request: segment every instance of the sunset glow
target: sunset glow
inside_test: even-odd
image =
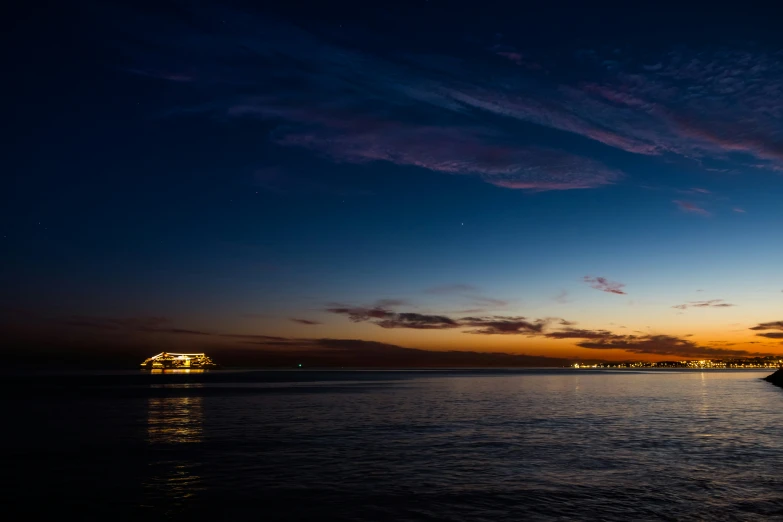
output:
[[[177,11],[95,3],[89,14],[104,21],[71,33],[53,19],[51,31],[77,46],[73,54],[30,42],[31,62],[44,61],[58,84],[56,96],[34,77],[20,71],[18,147],[10,154],[16,181],[3,194],[2,329],[12,353],[65,360],[86,351],[127,363],[161,351],[205,351],[234,365],[287,366],[298,362],[349,365],[453,364],[444,351],[476,352],[460,357],[461,365],[568,365],[576,361],[664,360],[782,354],[783,286],[781,229],[783,60],[763,32],[736,35],[729,47],[721,39],[693,36],[686,17],[672,22],[668,37],[614,24],[611,38],[576,26],[566,35],[539,31],[538,25],[478,29],[462,19],[435,35],[423,28],[442,26],[437,9],[398,6],[393,25],[372,9],[355,20],[324,8],[306,19],[282,5],[268,10],[204,3]],[[412,25],[417,39],[400,38],[399,27]],[[486,353],[530,356],[513,360]],[[540,15],[558,20],[560,11]]]

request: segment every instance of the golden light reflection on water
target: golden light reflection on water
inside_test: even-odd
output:
[[[183,507],[187,501],[203,489],[202,478],[198,473],[200,466],[200,449],[196,446],[203,441],[203,425],[204,417],[203,396],[174,396],[170,397],[152,397],[148,399],[147,432],[147,441],[151,449],[163,453],[151,461],[152,472],[144,485],[148,493],[148,507],[160,506],[175,511]],[[165,385],[162,388],[201,388],[201,384]]]
[[[158,368],[149,370],[149,374],[164,374],[162,373],[171,374],[181,374],[200,373],[204,373],[205,369],[197,369],[185,368],[187,369],[176,368],[162,369]]]
[[[148,440],[151,444],[166,443],[171,444],[201,442],[203,429],[203,398],[199,396],[195,397],[186,396],[182,397],[153,397],[148,399],[148,422],[147,426]]]

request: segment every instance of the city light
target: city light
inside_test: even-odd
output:
[[[597,368],[679,368],[702,369],[761,369],[778,368],[783,367],[783,358],[776,356],[769,356],[765,357],[743,358],[720,360],[707,360],[709,359],[650,362],[643,361],[631,362],[619,362],[613,363],[609,362],[589,364],[585,363],[575,363],[570,366],[576,369]]]

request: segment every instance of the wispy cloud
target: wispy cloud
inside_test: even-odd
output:
[[[759,333],[755,335],[762,337],[773,339],[783,339],[783,321],[773,321],[769,322],[761,323],[749,329],[757,331],[772,330],[778,330],[780,331]]]
[[[717,341],[704,345],[691,340],[692,335],[680,336],[639,332],[632,334],[620,334],[607,329],[576,328],[574,322],[555,317],[531,318],[519,316],[486,315],[453,317],[449,315],[420,313],[370,307],[336,306],[328,310],[357,322],[367,322],[386,329],[401,328],[424,330],[458,330],[466,334],[479,335],[514,335],[553,340],[573,340],[576,347],[592,350],[620,350],[633,354],[646,354],[677,357],[700,357],[721,358],[768,354],[727,347],[737,344]],[[105,336],[112,339],[138,339],[146,351],[152,344],[164,339],[151,334],[164,334],[176,336],[202,336],[217,348],[238,345],[250,345],[279,354],[288,353],[291,357],[309,353],[311,349],[340,349],[335,343],[383,351],[387,345],[373,341],[306,339],[249,333],[216,333],[173,326],[168,318],[157,316],[116,318],[84,315],[50,320],[56,325],[91,331],[90,335],[83,338],[89,341]],[[760,337],[773,340],[783,339],[783,321],[771,321],[758,324],[750,328]],[[447,363],[433,354],[430,360],[434,365]],[[701,301],[708,307],[721,304],[718,300]],[[508,354],[498,354],[504,357],[516,357]],[[525,358],[508,360],[523,361]],[[185,342],[196,342],[195,338]],[[410,349],[398,347],[401,351]]]
[[[524,317],[517,317],[493,316],[491,317],[474,317],[462,318],[461,323],[465,326],[477,327],[475,329],[469,330],[465,333],[487,335],[521,335],[541,334],[546,326],[551,322],[551,319],[543,319],[529,320]]]
[[[604,292],[616,294],[625,295],[626,293],[623,289],[625,284],[608,280],[607,278],[599,277],[586,276],[582,279],[593,288]]]
[[[783,339],[783,332],[767,332],[763,333],[755,334],[758,336],[764,337],[772,339]]]
[[[395,316],[395,312],[377,307],[370,308],[362,307],[353,307],[338,306],[327,308],[326,311],[336,314],[346,315],[352,322],[362,322],[375,319],[379,320],[390,319]]]
[[[291,318],[290,320],[299,324],[310,326],[315,325],[319,325],[323,323],[317,321],[299,318]]]
[[[385,319],[376,322],[377,325],[386,328],[402,328],[425,329],[447,329],[459,327],[461,325],[454,320],[446,316],[415,313],[408,312],[406,313],[397,313]]]
[[[555,339],[595,339],[606,340],[623,339],[627,336],[616,335],[609,331],[605,330],[591,330],[567,328],[563,330],[546,333],[544,336]]]
[[[358,308],[340,308],[329,311],[349,316],[353,321],[370,322],[384,328],[445,329],[462,329],[463,333],[481,335],[519,335],[557,340],[575,340],[577,347],[596,350],[621,350],[634,354],[647,354],[683,357],[707,357],[722,358],[760,354],[738,349],[728,349],[726,343],[719,346],[703,346],[689,339],[690,335],[681,337],[664,334],[620,334],[604,329],[588,329],[574,328],[572,321],[552,317],[532,319],[521,316],[472,316],[455,318],[443,315],[433,315],[395,312],[388,310],[380,311],[376,309]],[[761,323],[752,329],[759,330],[777,329],[783,331],[783,322]],[[699,307],[721,307],[721,299],[694,303]],[[771,335],[759,334],[765,338],[780,338],[776,332]]]
[[[178,81],[188,78],[190,93],[201,93],[204,103],[175,109],[171,113],[203,113],[225,118],[261,119],[278,125],[269,137],[278,145],[308,149],[337,162],[360,164],[378,161],[450,174],[474,176],[499,187],[538,191],[594,188],[616,182],[623,174],[595,159],[584,157],[539,144],[521,145],[516,133],[484,118],[502,116],[543,124],[572,119],[564,106],[541,115],[539,102],[515,98],[538,81],[499,70],[508,79],[490,83],[474,79],[486,77],[475,69],[483,66],[444,57],[409,55],[383,55],[340,44],[275,19],[266,19],[214,5],[188,8],[188,18],[200,20],[198,25],[173,21],[164,41],[156,42],[156,54],[147,54],[139,47],[128,48],[142,64],[136,71],[166,70],[165,76]],[[531,72],[538,68],[512,51],[503,55]],[[624,142],[620,136],[608,137],[612,132],[595,128],[592,133],[608,135],[604,140]],[[534,88],[538,93],[553,92],[543,85]],[[579,128],[578,121],[564,125]],[[178,68],[189,73],[167,72]]]
[[[713,300],[693,301],[678,305],[671,306],[672,308],[684,310],[690,308],[725,308],[737,306],[731,303],[727,303],[722,299],[711,299]]]
[[[712,215],[705,209],[693,203],[687,201],[677,200],[673,200],[680,210],[686,213],[691,213],[706,216]]]
[[[456,328],[460,326],[459,322],[447,316],[405,312],[400,313],[377,307],[373,308],[355,307],[334,307],[326,309],[329,312],[347,316],[352,322],[372,322],[377,325],[384,328],[440,329]]]
[[[751,330],[783,330],[783,321],[774,321],[770,322],[761,323],[751,328]]]
[[[476,175],[486,182],[499,187],[535,191],[585,189],[611,184],[621,177],[619,171],[613,170],[594,160],[578,156],[559,150],[540,147],[521,147],[503,144],[505,137],[493,130],[464,127],[444,128],[386,122],[357,121],[354,126],[348,126],[349,114],[338,117],[339,125],[322,124],[318,129],[308,128],[307,132],[288,127],[276,135],[276,142],[281,145],[302,147],[314,150],[336,161],[360,164],[375,161],[384,161],[403,166],[417,167],[448,174]]]
[[[769,53],[757,48],[733,49],[681,48],[660,54],[660,67],[646,71],[632,52],[597,51],[579,55],[582,62],[605,68],[607,56],[612,54],[612,66],[602,83],[593,85],[593,97],[602,96],[609,104],[601,103],[596,106],[598,117],[624,136],[633,137],[652,146],[657,154],[672,153],[704,161],[743,162],[746,166],[759,162],[761,167],[775,167],[782,160],[780,121],[783,96],[783,68],[780,64],[780,52]]]
[[[533,190],[556,190],[599,187],[618,181],[622,173],[595,158],[565,154],[543,144],[520,145],[519,129],[536,126],[583,138],[604,148],[614,148],[631,154],[689,160],[708,171],[723,171],[740,166],[774,171],[783,169],[783,50],[765,51],[757,46],[652,48],[643,54],[628,48],[571,49],[569,53],[517,48],[510,45],[478,45],[474,52],[427,53],[375,51],[344,27],[339,40],[283,22],[216,4],[187,5],[180,19],[145,20],[145,26],[125,29],[148,46],[126,44],[125,50],[133,59],[132,73],[179,84],[203,101],[170,111],[209,114],[223,118],[255,118],[278,125],[270,137],[278,145],[308,149],[340,163],[384,162],[443,173],[475,176],[499,187]],[[375,42],[396,40],[397,34],[374,33]],[[124,24],[139,17],[113,17]],[[148,31],[149,24],[158,24],[157,31]]]

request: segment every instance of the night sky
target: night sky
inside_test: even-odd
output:
[[[548,3],[548,8],[487,1],[460,4],[422,1],[350,3],[157,2],[32,3],[17,8],[4,30],[6,131],[0,197],[0,324],[4,350],[53,362],[94,354],[135,360],[162,351],[207,351],[217,362],[372,366],[553,365],[580,360],[665,360],[783,354],[783,38],[775,11],[599,9]]]

